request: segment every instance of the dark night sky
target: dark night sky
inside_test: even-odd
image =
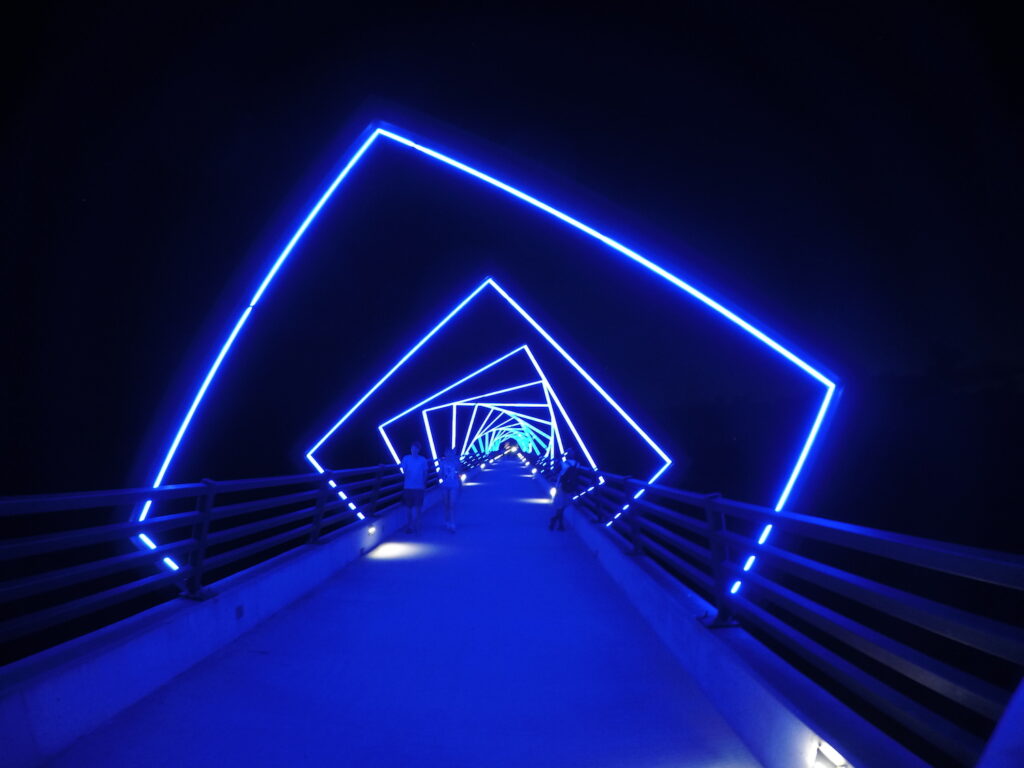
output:
[[[15,31],[2,134],[5,201],[3,207],[2,494],[142,485],[205,360],[276,245],[347,146],[371,118],[409,119],[471,142],[501,164],[606,214],[617,233],[768,325],[838,376],[845,388],[838,412],[799,498],[799,508],[877,526],[1020,549],[1004,535],[1014,498],[1024,361],[1015,263],[1021,252],[1021,102],[1011,87],[1013,45],[1007,20],[938,4],[839,8],[693,3],[672,18],[631,15],[496,13],[357,8],[327,16],[283,5],[275,9],[45,6]],[[409,317],[431,318],[439,301],[417,301],[394,277],[398,314],[369,289],[380,273],[347,264],[352,310],[375,328],[373,368],[394,359],[409,331]],[[457,296],[480,277],[448,263],[419,277],[423,293]],[[245,452],[218,466],[242,474],[301,469]],[[528,293],[537,305],[567,304],[564,281]],[[605,363],[622,390],[630,390],[626,358]],[[408,260],[418,244],[390,239],[391,258]],[[987,508],[968,535],[958,529],[965,513]]]

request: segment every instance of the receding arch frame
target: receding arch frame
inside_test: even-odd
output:
[[[156,488],[162,484],[195,415],[221,367],[257,305],[262,300],[275,277],[320,213],[357,165],[376,144],[386,142],[402,146],[415,153],[466,174],[482,183],[548,215],[604,244],[608,249],[654,273],[725,320],[739,327],[820,384],[823,389],[822,398],[793,466],[786,476],[774,508],[777,512],[785,506],[814,446],[838,390],[837,383],[740,314],[643,255],[536,196],[475,168],[438,149],[411,133],[383,123],[372,123],[348,155],[342,167],[310,210],[274,261],[234,324],[198,387],[181,421],[155,474],[152,484]],[[350,416],[442,326],[443,322],[416,345],[343,416],[337,427]],[[153,505],[149,499],[133,517],[145,520]],[[764,544],[773,527],[768,523],[762,531],[757,543]],[[157,545],[148,538],[138,537],[141,543],[152,549]],[[312,463],[316,446],[305,455]],[[731,588],[734,593],[740,588],[740,582],[736,581]],[[754,562],[749,559],[744,567],[747,571]]]

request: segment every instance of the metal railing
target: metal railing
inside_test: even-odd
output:
[[[610,473],[584,470],[576,503],[622,547],[707,598],[717,611],[706,619],[710,627],[732,626],[738,622],[808,674],[916,751],[940,762],[968,765],[975,763],[1019,680],[1024,661],[1024,632],[1020,627],[1024,573],[1024,557],[972,548],[733,501],[716,494],[699,494]],[[982,603],[990,616],[999,601],[1005,601],[1002,621],[970,610],[972,601]],[[556,470],[551,459],[535,463],[552,480]],[[770,523],[771,539],[759,545],[760,533]],[[743,582],[734,595],[731,586]]]
[[[625,550],[706,597],[717,609],[706,621],[712,627],[732,626],[737,621],[797,666],[925,757],[971,765],[1006,705],[1024,662],[1024,631],[1019,627],[1024,558],[732,501],[715,494],[699,494],[605,472],[583,471],[577,504]],[[35,520],[45,532],[1,541],[0,646],[8,648],[6,662],[88,632],[177,596],[201,600],[211,584],[290,548],[317,543],[339,531],[373,523],[373,516],[399,501],[403,483],[398,468],[391,464],[312,474],[109,491],[0,499],[0,519],[8,530],[16,521]],[[127,521],[130,511],[150,499],[158,512],[144,521]],[[552,459],[537,459],[533,464],[550,480],[557,469]],[[462,469],[470,470],[489,457],[467,456]],[[773,537],[760,546],[758,533],[770,523]],[[971,609],[971,601],[986,601],[986,617]],[[153,548],[133,544],[141,534],[153,540]],[[54,515],[62,520],[65,530],[49,530]],[[749,555],[757,554],[756,568],[745,570]],[[1009,606],[995,619],[997,599]],[[734,595],[729,587],[739,579],[744,586]]]
[[[397,466],[391,464],[315,473],[229,481],[206,480],[194,484],[0,499],[0,521],[8,532],[22,523],[46,532],[10,538],[0,542],[0,665],[96,629],[177,596],[202,600],[208,593],[208,585],[296,546],[315,544],[339,531],[373,524],[374,517],[399,501],[404,483]],[[150,500],[156,512],[143,521],[130,520],[131,512]],[[428,488],[436,484],[436,470],[428,470]]]

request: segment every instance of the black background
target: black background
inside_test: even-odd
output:
[[[2,494],[146,485],[201,373],[263,271],[345,150],[372,118],[415,124],[608,222],[614,234],[764,323],[824,367],[845,387],[831,425],[796,497],[794,508],[886,528],[1021,551],[1016,510],[1022,343],[1016,266],[1020,254],[1020,94],[1011,90],[1013,44],[1006,19],[941,4],[786,8],[693,3],[669,18],[633,12],[468,13],[367,7],[312,13],[295,8],[36,5],[14,28],[3,119]],[[358,336],[341,318],[326,338],[272,336],[285,355],[269,376],[252,374],[231,427],[197,424],[196,452],[172,479],[195,480],[200,475],[226,477],[303,469],[297,458],[316,425],[332,419],[416,338],[415,332],[487,275],[517,259],[522,300],[545,316],[689,460],[674,482],[747,499],[766,492],[766,480],[744,485],[745,466],[712,446],[759,407],[758,376],[734,391],[722,391],[714,377],[681,392],[668,379],[661,395],[632,368],[637,355],[665,359],[665,340],[608,344],[601,354],[583,329],[612,276],[589,273],[566,246],[548,281],[527,282],[549,262],[531,266],[537,248],[481,249],[484,225],[446,231],[425,249],[421,202],[389,209],[411,228],[404,248],[399,231],[374,259],[339,260],[321,284],[361,320]],[[262,403],[303,399],[301,422],[289,410],[257,424],[244,416]],[[299,399],[286,384],[314,376],[322,387]],[[330,297],[308,302],[316,323],[331,315]],[[757,422],[760,440],[771,440],[776,426],[768,419]],[[385,246],[365,230],[352,248]],[[409,196],[434,183],[411,177]],[[485,206],[473,214],[479,222],[498,220]],[[231,431],[231,459],[218,441]],[[333,378],[308,363],[324,360]]]

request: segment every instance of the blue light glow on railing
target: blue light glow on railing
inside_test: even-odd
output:
[[[789,473],[775,507],[779,511],[786,504],[817,437],[836,390],[834,382],[742,317],[711,297],[649,259],[568,214],[513,186],[497,179],[395,130],[376,127],[354,149],[342,168],[320,196],[274,261],[239,317],[202,381],[168,448],[152,483],[154,488],[161,485],[199,406],[238,335],[284,263],[293,252],[318,215],[356,166],[378,139],[384,138],[460,171],[537,209],[602,243],[612,250],[648,269],[745,331],[823,385],[826,392],[809,434],[803,444],[795,465]],[[666,463],[659,475],[671,464],[671,460],[604,390],[542,329],[492,281],[488,280],[480,286],[403,356],[390,371],[369,389],[306,454],[306,458],[316,467],[313,455],[334,432],[381,386],[435,334],[489,283],[497,290],[602,394],[612,407],[646,439],[651,447]],[[147,501],[137,516],[142,521],[149,513],[153,502]],[[763,544],[771,530],[767,525],[758,540]]]
[[[338,489],[336,481],[328,479],[328,483],[330,487],[337,490],[337,494],[340,499],[347,501],[349,497],[345,493],[342,489]],[[320,464],[310,457],[307,456],[319,474],[324,474],[325,470]],[[349,501],[349,508],[357,512],[357,518],[360,520],[364,520],[365,516]]]

